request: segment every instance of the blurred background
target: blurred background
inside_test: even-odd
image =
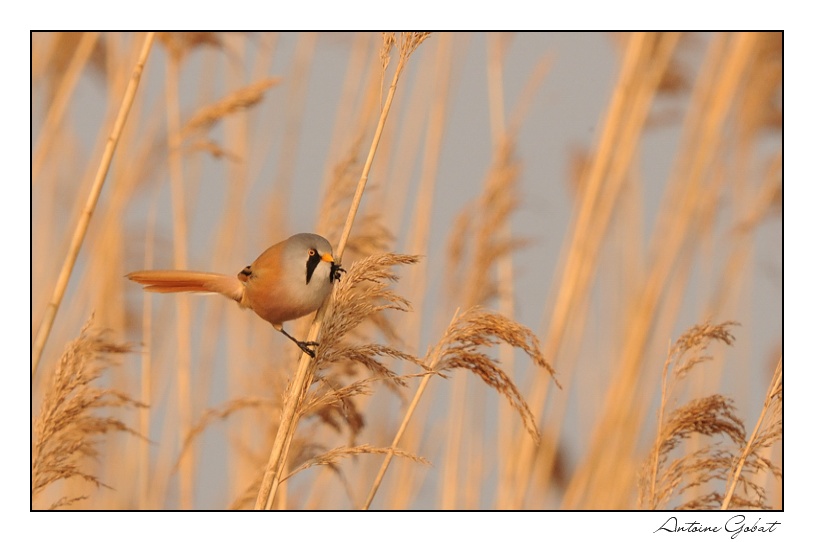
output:
[[[782,33],[609,34],[605,33],[435,33],[407,60],[342,265],[385,250],[424,256],[416,266],[398,268],[394,291],[411,301],[414,311],[389,315],[397,338],[368,328],[368,337],[422,358],[438,342],[457,310],[481,304],[533,330],[563,389],[521,351],[504,346],[489,349],[529,404],[543,439],[534,446],[515,410],[474,375],[458,372],[432,380],[400,447],[430,460],[431,466],[395,459],[372,508],[628,509],[641,507],[638,481],[658,431],[663,369],[671,348],[687,330],[699,324],[731,322],[732,345],[716,342],[665,402],[667,411],[711,393],[730,396],[747,438],[756,426],[782,352]],[[392,78],[395,60],[383,70],[379,33],[175,33],[156,37],[111,168],[33,382],[32,409],[36,417],[61,352],[88,320],[136,349],[103,375],[102,384],[149,404],[149,409],[109,409],[150,442],[122,432],[99,439],[99,457],[85,466],[115,491],[73,478],[53,485],[32,504],[42,508],[66,494],[87,494],[75,508],[250,508],[253,486],[276,430],[281,396],[299,355],[269,324],[223,297],[149,295],[123,278],[127,271],[178,267],[235,274],[273,243],[303,230],[319,233],[336,245]],[[144,39],[139,33],[32,33],[32,340],[41,322]],[[353,400],[364,426],[303,419],[290,468],[333,447],[350,443],[389,446],[413,394],[414,385],[397,393],[382,385]],[[378,455],[357,455],[329,467],[313,467],[289,479],[278,506],[292,508],[358,508],[382,463]],[[766,491],[762,506],[782,508],[780,478],[754,471],[753,482]],[[674,453],[686,457],[708,446],[739,447],[720,435],[690,437]],[[716,480],[661,503],[673,508],[720,490]],[[779,443],[760,452],[782,468]],[[416,366],[384,360],[396,373],[413,374]],[[289,328],[305,333],[309,319]]]

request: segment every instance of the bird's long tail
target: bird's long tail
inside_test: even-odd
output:
[[[170,270],[143,270],[126,274],[127,278],[145,286],[146,291],[165,293],[195,292],[204,293],[218,293],[242,303],[244,291],[244,286],[237,277],[214,273],[190,271]]]

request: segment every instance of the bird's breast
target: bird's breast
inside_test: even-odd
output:
[[[330,271],[328,264],[318,266],[310,281],[306,283],[304,271],[301,277],[295,274],[283,275],[274,280],[269,276],[256,273],[252,278],[245,283],[247,305],[263,319],[275,325],[304,316],[317,310],[331,291],[331,283],[328,278]]]

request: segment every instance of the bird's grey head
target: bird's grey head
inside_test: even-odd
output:
[[[329,271],[320,274],[323,278],[327,278],[330,283],[339,278],[340,274],[344,269],[334,262],[330,243],[324,238],[318,235],[310,233],[302,233],[291,236],[286,244],[286,259],[293,258],[297,259],[301,262],[305,260],[305,280],[306,284],[310,283],[318,266],[322,263],[330,264]]]
[[[332,254],[332,248],[330,243],[325,238],[313,233],[299,233],[290,237],[287,244],[287,248],[300,254],[311,249],[316,250],[320,255],[327,254]]]

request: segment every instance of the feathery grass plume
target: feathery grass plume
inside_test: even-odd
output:
[[[675,386],[696,366],[712,359],[706,352],[713,340],[732,346],[734,338],[729,330],[736,322],[725,322],[721,324],[708,324],[696,325],[683,334],[669,352],[663,368],[661,387],[662,394],[655,442],[641,472],[639,483],[639,506],[651,509],[659,509],[666,506],[674,494],[682,495],[692,488],[711,489],[701,496],[679,505],[680,509],[696,509],[709,507],[711,503],[721,503],[722,496],[712,489],[711,482],[725,480],[736,458],[720,441],[679,457],[668,463],[671,453],[677,450],[694,434],[711,437],[724,436],[740,448],[745,442],[744,424],[736,414],[732,400],[717,394],[693,400],[671,412],[665,421],[665,411],[668,399],[674,399]]]
[[[711,446],[707,446],[676,459],[666,466],[669,455],[694,434],[704,435],[708,437],[727,436],[731,442],[739,446],[744,442],[744,430],[742,421],[736,415],[734,405],[731,399],[716,394],[694,400],[671,413],[663,429],[663,434],[668,437],[663,441],[658,454],[660,474],[653,497],[652,509],[661,508],[667,505],[674,492],[681,496],[693,487],[703,489],[713,480],[725,480],[735,458],[731,450],[724,448],[720,441]],[[708,502],[721,502],[720,494],[714,491],[710,491],[699,497],[680,504],[677,509],[704,509]]]
[[[204,106],[192,115],[181,130],[182,137],[187,137],[196,132],[210,128],[217,121],[231,114],[251,107],[261,102],[267,90],[279,83],[280,78],[270,77],[261,79],[242,88],[236,90],[214,103]]]
[[[400,58],[405,59],[409,58],[419,45],[430,36],[431,32],[401,32],[397,40],[397,45],[399,50]]]
[[[391,444],[390,450],[396,449],[410,421],[432,375],[437,374],[443,377],[445,373],[457,368],[468,369],[506,398],[519,413],[529,434],[538,444],[541,437],[529,407],[510,377],[498,367],[498,361],[477,350],[483,347],[490,347],[503,342],[525,351],[537,365],[541,366],[551,375],[556,385],[560,387],[552,368],[543,357],[538,340],[529,329],[501,315],[487,311],[477,305],[461,313],[456,313],[440,341],[429,350],[423,365],[429,372],[424,374],[398,431]],[[365,502],[364,509],[368,509],[376,495],[394,454],[390,453],[385,458]]]
[[[398,36],[393,32],[382,32],[382,46],[379,53],[382,70],[382,78],[381,83],[383,89],[384,83],[384,75],[390,64],[390,55],[394,45],[399,52],[399,65],[403,64],[412,54],[421,43],[429,37],[430,32],[400,32]]]
[[[484,382],[506,398],[519,413],[529,434],[539,443],[540,435],[529,407],[511,378],[498,367],[499,361],[480,351],[484,347],[491,347],[503,342],[524,350],[535,363],[547,371],[559,388],[554,369],[543,357],[538,339],[528,328],[499,314],[487,311],[478,306],[463,311],[450,325],[441,340],[434,347],[428,358],[438,360],[430,366],[440,374],[459,368],[464,368],[481,378]]]
[[[50,385],[45,392],[40,413],[33,421],[31,493],[32,505],[47,487],[61,480],[79,478],[99,486],[108,487],[83,464],[85,459],[99,457],[97,436],[117,431],[138,434],[116,417],[100,415],[96,410],[111,407],[145,406],[121,391],[97,388],[92,385],[114,363],[108,354],[120,354],[132,351],[128,345],[114,343],[106,339],[103,332],[92,328],[92,317],[83,327],[78,338],[67,345],[57,365]],[[50,509],[64,507],[87,498],[87,495],[75,496],[66,495],[49,505]]]
[[[386,309],[405,311],[410,309],[409,301],[390,290],[389,284],[399,279],[392,268],[397,265],[415,264],[419,259],[415,256],[385,253],[371,256],[353,263],[334,290],[331,304],[324,321],[317,357],[313,366],[313,379],[318,385],[307,393],[299,409],[298,418],[309,417],[338,431],[343,423],[349,430],[349,442],[353,443],[364,425],[364,419],[353,397],[370,394],[370,385],[379,381],[393,391],[406,387],[406,377],[396,373],[379,360],[381,356],[409,361],[426,369],[416,357],[391,346],[376,343],[350,344],[345,337],[364,323],[377,318]],[[344,378],[357,378],[360,370],[372,376],[345,384]]]
[[[303,417],[316,416],[323,424],[341,433],[343,421],[350,431],[349,440],[352,445],[365,423],[364,416],[357,406],[354,397],[372,394],[369,384],[380,379],[374,377],[353,382],[347,385],[341,385],[337,380],[325,374],[317,384],[316,389],[310,390],[303,403],[302,410]]]
[[[386,72],[390,62],[390,54],[394,45],[396,44],[395,32],[382,32],[382,45],[379,51],[379,56],[382,69],[382,87],[384,83],[384,72]]]
[[[405,311],[410,310],[410,302],[389,288],[389,284],[399,278],[392,270],[392,266],[414,264],[420,259],[416,256],[386,253],[367,257],[352,264],[338,286],[334,288],[332,300],[322,328],[321,341],[324,345],[316,361],[315,369],[319,371],[339,364],[353,373],[358,366],[364,366],[371,374],[382,378],[384,383],[389,385],[406,386],[404,378],[396,374],[375,358],[381,356],[406,360],[425,368],[416,357],[389,346],[378,344],[347,345],[342,341],[343,337],[366,321],[373,319],[386,309]],[[385,327],[385,334],[393,334],[394,330]]]

